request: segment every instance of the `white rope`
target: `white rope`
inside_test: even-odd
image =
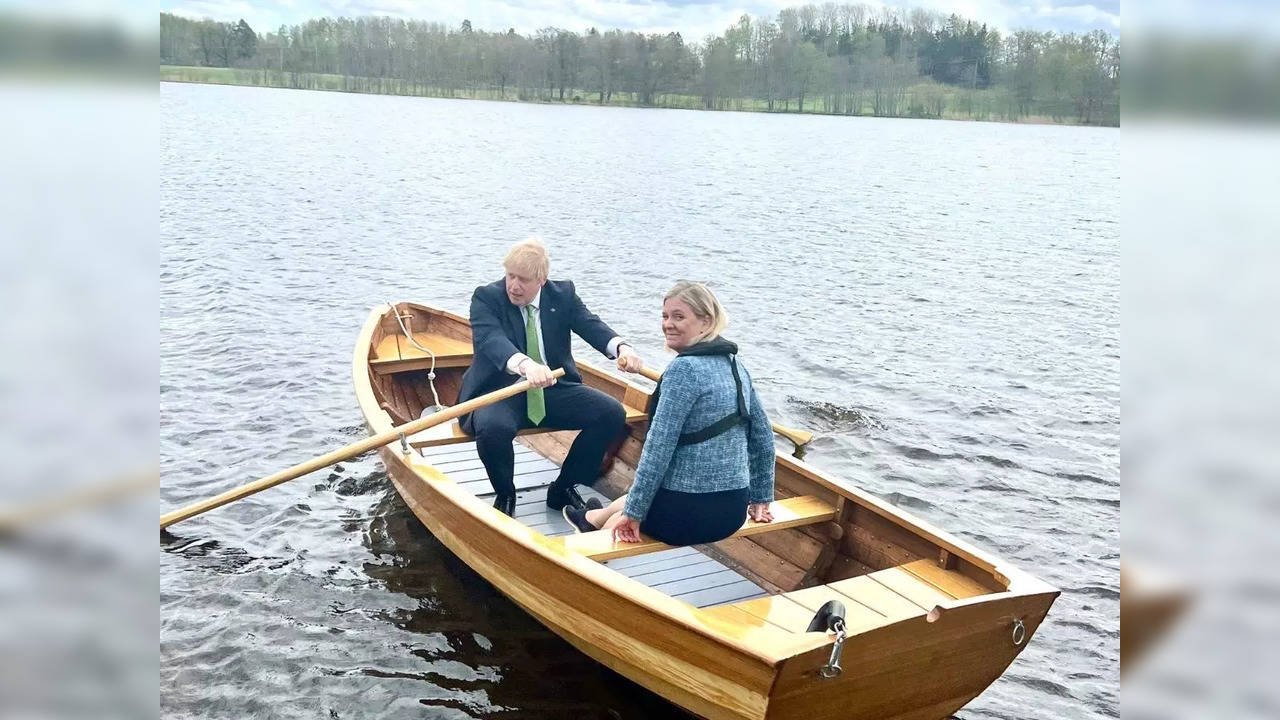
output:
[[[431,366],[429,370],[428,377],[430,387],[434,401],[432,408],[436,408],[443,409],[444,407],[440,402],[434,382],[436,376],[435,369],[435,363],[436,359],[434,353],[429,349],[419,344],[404,323],[403,318],[408,317],[411,323],[412,316],[408,315],[402,316],[396,309],[394,304],[387,302],[390,308],[397,321],[400,328],[405,336],[413,346],[429,355],[431,359]],[[431,408],[424,408],[425,411]]]

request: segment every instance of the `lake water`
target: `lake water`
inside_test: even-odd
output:
[[[535,233],[551,247],[554,278],[574,279],[585,302],[659,367],[666,362],[658,326],[661,296],[677,278],[708,280],[730,312],[730,327],[774,420],[819,434],[805,459],[1008,559],[1064,591],[1045,624],[1005,676],[958,714],[959,718],[1099,718],[1119,715],[1119,131],[1070,127],[532,105],[211,86],[161,84],[161,505],[167,510],[281,469],[365,436],[349,377],[353,341],[370,307],[390,299],[427,302],[465,315],[473,286],[498,279],[507,245]],[[502,597],[426,532],[397,497],[374,455],[284,485],[177,526],[161,548],[161,708],[165,717],[642,718],[681,713],[580,654]],[[600,367],[608,361],[582,346],[579,357]]]

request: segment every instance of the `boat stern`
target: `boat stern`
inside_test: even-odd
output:
[[[1059,593],[1043,583],[1037,591],[1023,594],[1001,593],[937,606],[929,613],[848,637],[842,647],[839,676],[827,678],[821,672],[831,658],[833,643],[784,660],[768,704],[767,718],[784,718],[862,720],[940,720],[956,712],[996,680],[1027,645]]]

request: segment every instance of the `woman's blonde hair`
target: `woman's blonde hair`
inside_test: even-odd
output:
[[[503,264],[505,269],[513,272],[530,274],[539,280],[546,280],[549,275],[550,261],[548,252],[541,240],[536,237],[532,237],[514,244],[504,259]]]
[[[679,299],[687,304],[698,318],[709,318],[712,324],[708,331],[697,340],[698,342],[717,338],[727,325],[728,321],[727,313],[714,294],[705,285],[696,282],[681,280],[665,295],[664,301],[671,299]]]

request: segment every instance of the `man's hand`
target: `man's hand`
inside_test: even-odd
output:
[[[520,363],[519,369],[532,386],[539,388],[545,388],[555,384],[557,379],[552,375],[552,370],[546,366],[535,362],[531,359],[526,359]]]
[[[748,508],[748,512],[750,519],[756,522],[765,523],[772,522],[773,518],[770,508],[770,503],[751,503]]]
[[[612,528],[612,539],[616,542],[636,543],[641,541],[640,530],[640,522],[628,516],[624,515],[619,523]]]
[[[619,349],[619,354],[617,360],[617,367],[621,370],[631,373],[638,373],[643,367],[643,361],[635,352],[630,345],[622,344]]]

